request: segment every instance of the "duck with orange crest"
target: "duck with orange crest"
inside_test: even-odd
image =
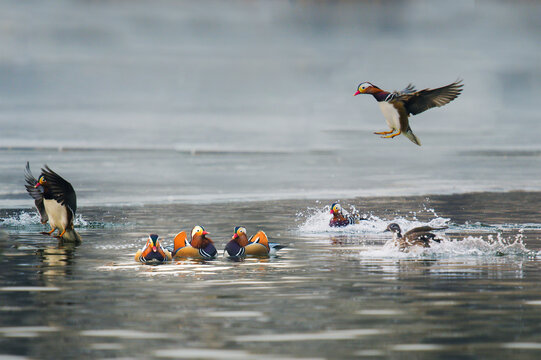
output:
[[[248,239],[245,228],[241,226],[234,227],[234,233],[230,242],[226,246],[224,250],[224,255],[235,258],[239,258],[249,256],[267,257],[271,255],[275,255],[277,251],[285,247],[285,246],[274,243],[270,243],[267,236],[264,231],[259,231],[249,239]]]
[[[215,258],[217,251],[211,239],[206,236],[210,234],[201,226],[196,226],[192,229],[191,236],[191,240],[189,242],[186,234],[183,230],[174,237],[174,244],[171,250],[172,255],[174,259],[182,258],[211,259]]]
[[[330,221],[329,224],[330,227],[343,227],[354,224],[358,224],[362,220],[368,220],[362,217],[357,214],[353,215],[347,215],[343,214],[341,205],[337,203],[333,203],[331,206],[330,212],[333,216]]]
[[[145,264],[158,264],[166,262],[172,260],[172,255],[167,249],[163,248],[158,238],[158,234],[150,234],[144,247],[136,253],[134,260]]]

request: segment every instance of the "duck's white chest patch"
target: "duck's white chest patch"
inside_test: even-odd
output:
[[[395,130],[400,130],[400,127],[399,114],[395,107],[392,104],[385,101],[378,102],[378,103],[383,114],[390,129]]]
[[[68,225],[68,216],[67,211],[69,211],[67,208],[61,205],[55,200],[50,200],[44,199],[44,206],[48,216],[50,225],[53,228],[58,228],[65,229]]]

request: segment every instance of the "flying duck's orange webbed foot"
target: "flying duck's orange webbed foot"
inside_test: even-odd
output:
[[[401,131],[398,131],[397,133],[385,136],[382,136],[382,138],[393,138],[401,134]]]
[[[392,131],[375,132],[373,133],[379,135],[385,135],[390,134],[395,130],[390,130]]]
[[[60,238],[65,234],[66,230],[65,228],[58,236]]]

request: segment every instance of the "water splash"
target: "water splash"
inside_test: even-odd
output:
[[[0,217],[0,227],[9,230],[29,230],[44,229],[48,230],[48,225],[41,224],[39,214],[36,212],[20,211],[20,212],[9,215],[5,217]],[[108,228],[106,229],[115,228],[128,228],[134,225],[130,223],[121,224],[87,220],[80,214],[76,214],[74,221],[74,227],[77,229],[101,229]]]
[[[28,213],[23,211],[4,218],[0,218],[0,227],[7,228],[18,229],[37,225],[41,226],[40,217],[37,212]]]
[[[523,241],[525,236],[521,233],[509,238],[505,238],[500,232],[495,237],[491,235],[485,237],[481,236],[467,236],[460,239],[450,239],[443,236],[440,243],[431,243],[431,248],[415,247],[410,248],[408,252],[403,252],[399,250],[395,243],[391,240],[386,243],[383,247],[376,248],[372,247],[359,253],[362,258],[386,258],[409,259],[437,259],[460,258],[490,258],[512,256],[535,258],[541,254],[531,250],[527,249]]]
[[[417,219],[417,213],[413,214],[413,219],[409,220],[401,216],[397,216],[392,219],[381,218],[372,214],[360,214],[368,220],[362,220],[359,224],[355,224],[344,227],[330,227],[329,222],[331,218],[329,204],[323,208],[308,208],[306,211],[297,213],[297,219],[304,222],[299,225],[297,231],[304,234],[320,234],[324,233],[337,234],[359,234],[382,233],[391,222],[397,223],[405,231],[414,227],[428,225],[434,227],[441,227],[449,225],[449,218],[445,218],[439,217],[433,209],[424,209],[429,213],[433,214],[434,218],[428,222],[423,222]],[[349,205],[349,210],[344,213],[353,214],[359,213],[353,205]]]

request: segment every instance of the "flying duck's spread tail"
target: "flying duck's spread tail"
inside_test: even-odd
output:
[[[420,141],[416,136],[411,130],[412,129],[408,129],[408,130],[402,133],[410,140],[414,143],[419,146],[421,146],[421,142]]]

